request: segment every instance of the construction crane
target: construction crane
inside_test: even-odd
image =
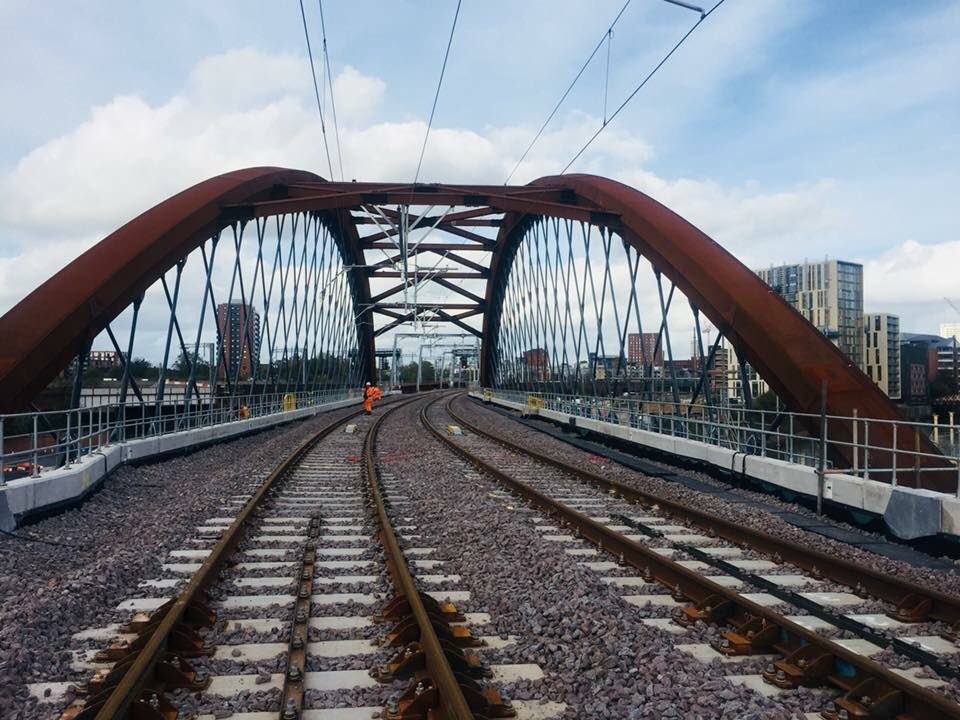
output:
[[[960,309],[950,298],[946,297],[944,297],[944,299],[953,310],[960,316]]]

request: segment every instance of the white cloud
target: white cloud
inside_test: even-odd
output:
[[[929,244],[923,244],[911,239],[886,251],[876,258],[864,262],[865,288],[865,303],[879,306],[884,303],[908,304],[930,302],[941,302],[947,310],[943,297],[950,296],[956,302],[960,302],[960,289],[957,284],[957,269],[960,265],[960,240]]]
[[[841,229],[847,221],[842,211],[831,203],[830,194],[836,181],[826,179],[811,185],[801,185],[788,190],[764,193],[752,184],[730,188],[708,180],[679,179],[667,180],[645,171],[635,171],[622,175],[621,179],[669,207],[698,227],[751,267],[798,260],[798,243],[804,243],[803,253],[814,252],[815,238]]]
[[[336,104],[337,119],[341,126],[356,127],[368,121],[381,107],[386,87],[385,83],[379,78],[364,75],[354,67],[347,65],[341,73],[334,79],[333,94]]]
[[[245,49],[206,58],[194,68],[183,92],[156,106],[135,95],[121,96],[92,110],[87,122],[31,151],[0,179],[0,236],[23,241],[1,251],[0,280],[16,277],[17,281],[0,283],[0,312],[7,308],[85,247],[168,195],[212,175],[241,167],[263,164],[308,168],[328,176],[320,128],[304,58]],[[751,262],[763,263],[795,256],[799,239],[840,227],[845,220],[830,202],[830,180],[769,193],[751,185],[729,189],[707,179],[663,179],[646,168],[654,153],[644,139],[620,124],[606,128],[577,170],[607,175],[638,187],[673,208]],[[335,80],[346,178],[411,181],[426,127],[422,118],[401,122],[376,121],[385,91],[382,81],[348,66]],[[536,131],[535,125],[470,129],[438,127],[432,130],[420,177],[426,181],[503,182]],[[597,117],[575,112],[557,118],[522,164],[513,181],[520,182],[557,173],[600,124]]]
[[[202,59],[191,71],[185,94],[195,105],[208,106],[213,110],[245,109],[290,94],[312,93],[308,61],[302,56],[290,54],[268,54],[254,48],[240,48]]]

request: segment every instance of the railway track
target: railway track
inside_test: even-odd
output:
[[[620,587],[660,588],[660,592],[624,596],[632,604],[659,608],[670,616],[649,619],[650,624],[675,632],[705,624],[721,629],[708,643],[693,643],[687,649],[700,660],[761,665],[761,672],[729,676],[766,694],[802,687],[825,688],[820,716],[827,718],[960,718],[960,707],[939,690],[958,676],[954,643],[934,635],[918,635],[911,629],[937,627],[947,633],[957,617],[958,599],[808,549],[646,493],[537,452],[468,421],[452,407],[452,396],[441,411],[436,401],[421,413],[421,420],[440,442],[555,519],[557,525],[538,523],[545,540],[571,544],[570,553],[588,555],[581,547],[584,540],[613,560],[584,560],[600,573],[626,566],[639,572],[634,576],[607,578]],[[471,430],[459,438],[439,428],[450,425]],[[920,665],[935,669],[939,677],[899,667]],[[878,600],[891,617],[876,612]]]
[[[332,421],[246,494],[224,499],[220,509],[187,533],[163,563],[162,576],[141,582],[141,591],[119,606],[126,623],[76,634],[99,652],[76,653],[77,664],[95,673],[87,689],[60,717],[271,720],[450,719],[511,717],[527,720],[563,718],[731,717],[782,708],[766,718],[960,718],[957,650],[950,640],[954,598],[919,586],[909,589],[933,594],[920,623],[888,616],[904,612],[898,579],[881,577],[881,592],[865,591],[866,580],[836,574],[854,571],[835,558],[821,569],[783,541],[685,507],[525,446],[463,398],[438,394],[382,405],[373,417],[351,416]],[[30,689],[52,716],[73,696],[64,683],[39,683]]]
[[[419,572],[435,570],[443,562],[429,559],[434,548],[416,548],[416,524],[403,510],[414,499],[399,496],[382,480],[375,451],[377,433],[388,416],[416,399],[389,404],[372,417],[352,416],[331,423],[284,460],[249,497],[232,498],[217,517],[210,518],[164,565],[165,576],[144,585],[176,591],[175,597],[132,598],[122,609],[139,613],[123,627],[88,630],[88,636],[106,637],[119,630],[116,640],[87,663],[95,673],[85,692],[59,715],[65,720],[198,717],[203,718],[338,720],[366,717],[472,719],[515,717],[516,712],[487,681],[492,677],[512,677],[510,668],[489,667],[476,650],[499,639],[475,638],[451,599],[469,594],[446,588],[460,578]]]

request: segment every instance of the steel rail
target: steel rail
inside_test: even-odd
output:
[[[749,527],[648,491],[640,490],[587,469],[577,467],[557,458],[518,444],[503,437],[485,430],[465,419],[450,407],[449,413],[456,421],[472,431],[504,446],[571,474],[575,477],[608,491],[614,491],[633,503],[659,506],[667,512],[739,545],[745,545],[771,556],[777,553],[783,561],[852,588],[860,587],[863,591],[900,607],[907,601],[910,607],[903,607],[904,611],[928,601],[929,607],[926,613],[929,617],[953,624],[960,622],[960,598],[919,584],[889,576],[874,569]]]
[[[770,623],[796,642],[790,647],[813,646],[830,657],[845,661],[865,677],[875,679],[899,692],[903,700],[905,715],[896,715],[919,720],[936,720],[960,717],[960,705],[891,671],[877,663],[789,620],[775,611],[745,598],[732,589],[722,586],[602,524],[514,478],[480,458],[448,437],[427,420],[425,407],[421,419],[426,428],[439,440],[456,454],[519,495],[577,530],[582,537],[616,556],[624,563],[631,565],[673,591],[698,603],[705,601],[729,603],[738,609],[741,615]],[[452,418],[457,419],[450,409],[451,397],[444,408]],[[428,407],[438,402],[438,398],[429,403]],[[523,448],[522,454],[533,455]]]
[[[115,720],[126,717],[131,708],[151,678],[154,667],[165,651],[171,635],[190,605],[201,597],[201,593],[207,584],[217,579],[221,565],[228,559],[253,513],[266,498],[272,487],[294,467],[322,440],[336,429],[361,413],[358,411],[328,425],[300,445],[271,472],[248,501],[173,603],[131,665],[97,712],[94,720]]]
[[[474,716],[447,660],[407,563],[386,510],[379,486],[379,473],[375,455],[376,439],[380,426],[387,416],[399,406],[393,406],[381,414],[371,426],[365,439],[363,454],[365,471],[380,526],[380,534],[385,553],[385,557],[396,591],[406,598],[420,631],[419,643],[424,653],[426,670],[437,688],[440,707],[445,720],[474,720]]]

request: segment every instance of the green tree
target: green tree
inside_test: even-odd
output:
[[[767,390],[767,391],[755,398],[753,402],[754,408],[758,410],[769,411],[777,410],[777,395],[771,390]]]
[[[412,362],[400,367],[400,377],[401,383],[415,383],[417,378],[417,362]],[[430,383],[435,381],[435,369],[433,364],[429,361],[421,361],[421,382],[426,383]]]
[[[939,371],[930,384],[930,397],[934,399],[957,393],[957,386],[955,378],[950,374]]]
[[[190,370],[190,363],[186,354],[181,352],[174,364],[168,372],[169,379],[186,380],[189,378]],[[196,357],[193,362],[195,380],[199,382],[205,382],[209,379],[210,366],[208,362],[200,357]]]
[[[158,368],[149,361],[143,358],[134,358],[129,364],[129,369],[130,375],[138,379],[146,378],[149,379],[156,379],[158,372]]]

